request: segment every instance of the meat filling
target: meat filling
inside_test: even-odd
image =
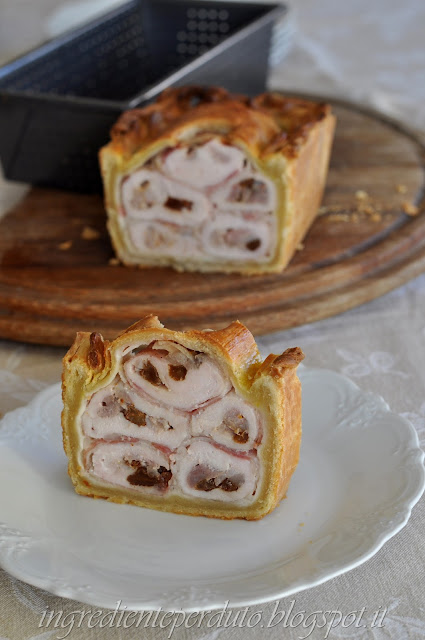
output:
[[[203,437],[192,439],[189,445],[183,445],[170,455],[171,470],[177,484],[185,494],[198,497],[202,494],[203,499],[219,499],[225,502],[232,502],[236,500],[249,500],[255,495],[258,476],[258,461],[256,457],[251,455],[237,455],[230,449],[219,446],[208,438]]]
[[[126,176],[118,187],[123,214],[121,224],[126,231],[132,247],[140,256],[173,258],[177,259],[189,256],[206,261],[221,257],[231,262],[244,260],[265,261],[271,258],[276,246],[276,188],[272,181],[265,177],[247,158],[241,149],[208,137],[195,144],[185,145],[162,152],[153,158],[141,168]]]
[[[252,257],[258,257],[265,256],[267,252],[268,240],[268,226],[263,222],[256,222],[238,218],[234,215],[225,213],[219,222],[207,223],[204,228],[204,235],[205,241],[210,245],[210,253],[215,256],[225,258],[230,251],[235,259],[245,259],[248,253]]]
[[[209,435],[218,442],[229,447],[249,451],[259,444],[262,438],[260,417],[258,411],[232,390],[219,402],[213,403],[200,411],[192,417],[192,434],[197,435]]]
[[[230,381],[217,366],[211,358],[205,354],[198,354],[170,342],[164,349],[159,345],[154,345],[152,349],[147,349],[128,358],[123,366],[124,380],[136,391],[140,390],[146,393],[158,403],[187,411],[192,411],[216,398],[223,396],[230,390],[231,385]]]
[[[235,442],[239,444],[246,444],[249,438],[249,434],[247,428],[247,421],[242,414],[235,412],[232,414],[228,414],[224,419],[222,424],[225,428],[229,429],[232,434],[232,437]]]
[[[149,443],[143,442],[132,443],[126,442],[100,442],[93,449],[88,459],[89,471],[99,478],[109,483],[127,487],[135,487],[141,490],[160,491],[167,489],[172,476],[169,459],[166,454]]]
[[[209,354],[197,351],[171,340],[160,340],[130,348],[122,359],[117,376],[112,383],[96,392],[89,398],[81,419],[84,442],[83,460],[88,473],[110,484],[130,487],[138,491],[178,494],[224,501],[249,502],[255,494],[259,476],[259,461],[256,453],[262,439],[261,417],[256,409],[236,393],[228,374]]]
[[[190,416],[166,410],[162,407],[143,400],[131,390],[127,390],[118,378],[114,383],[94,394],[89,401],[87,407],[82,416],[82,427],[84,435],[92,439],[107,441],[114,441],[118,439],[143,438],[152,442],[172,448],[176,447],[190,435]]]
[[[253,178],[248,178],[233,185],[229,194],[228,199],[230,202],[245,203],[253,204],[251,203],[267,204],[268,200],[268,193],[267,186],[263,181]]]

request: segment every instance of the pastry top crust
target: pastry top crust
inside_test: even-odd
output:
[[[131,326],[111,342],[107,341],[98,333],[79,332],[64,359],[65,366],[74,365],[82,373],[88,388],[93,391],[98,387],[106,384],[107,379],[114,376],[119,365],[119,357],[141,343],[148,344],[154,340],[168,339],[177,341],[190,349],[198,350],[214,356],[225,365],[238,387],[248,392],[253,383],[263,376],[275,381],[284,377],[287,371],[294,370],[305,356],[299,347],[288,349],[281,355],[270,355],[262,362],[254,338],[248,329],[238,321],[233,322],[226,328],[219,330],[195,330],[180,332],[169,330],[163,327],[156,316],[149,315]]]
[[[253,155],[264,158],[276,154],[290,158],[296,157],[306,138],[311,127],[327,117],[332,117],[329,104],[317,103],[293,97],[286,97],[276,93],[264,93],[252,99],[245,96],[232,94],[220,87],[209,87],[187,86],[189,87],[167,89],[150,105],[123,113],[111,131],[111,142],[105,147],[127,159],[139,150],[153,145],[158,148],[163,140],[175,144],[187,138],[206,133],[218,134],[229,144],[240,143],[249,149]]]

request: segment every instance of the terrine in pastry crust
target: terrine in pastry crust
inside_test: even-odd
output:
[[[77,492],[84,495],[178,513],[223,518],[259,519],[271,511],[285,495],[292,474],[298,462],[301,433],[301,391],[296,369],[304,354],[299,348],[289,349],[279,356],[271,355],[262,363],[253,336],[241,323],[234,322],[223,330],[175,332],[164,328],[155,316],[147,316],[109,343],[96,333],[79,333],[64,359],[62,424],[65,451],[69,459],[69,474]]]
[[[249,273],[281,272],[288,263],[315,217],[324,189],[335,122],[328,105],[267,92],[253,99],[233,95],[219,88],[186,87],[166,90],[152,105],[124,113],[112,129],[110,143],[101,150],[100,159],[110,235],[118,258],[126,265],[154,265],[171,266],[179,270],[215,271]]]

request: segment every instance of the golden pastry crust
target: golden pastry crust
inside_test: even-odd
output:
[[[222,88],[185,87],[165,90],[154,103],[146,107],[124,112],[111,131],[111,141],[109,148],[114,150],[124,157],[129,158],[140,149],[163,138],[167,139],[174,138],[176,143],[180,140],[181,129],[190,125],[195,128],[196,132],[212,125],[214,130],[224,134],[229,143],[242,143],[250,149],[253,155],[265,157],[277,153],[292,157],[297,155],[311,128],[330,115],[330,106],[325,103],[316,103],[297,98],[289,98],[276,93],[264,93],[252,99],[245,96],[231,94]]]
[[[100,334],[79,333],[63,361],[62,392],[64,409],[62,413],[63,445],[69,461],[68,471],[77,492],[83,495],[167,511],[197,516],[201,515],[225,519],[242,518],[251,520],[261,518],[274,509],[285,495],[291,477],[298,463],[301,435],[301,386],[295,370],[305,355],[298,347],[286,350],[281,356],[271,355],[262,363],[253,335],[237,320],[223,330],[175,332],[164,328],[155,316],[148,316],[125,331],[111,342],[104,341]],[[107,386],[117,374],[123,349],[166,339],[173,340],[189,349],[210,355],[227,372],[238,394],[260,411],[266,424],[264,440],[258,454],[262,464],[261,482],[255,500],[247,506],[202,499],[196,499],[179,495],[162,496],[144,495],[139,491],[117,486],[102,486],[85,470],[82,452],[80,419],[88,401],[95,392]]]
[[[248,274],[283,271],[314,220],[324,191],[335,124],[335,118],[328,104],[314,102],[273,93],[265,93],[253,99],[231,94],[220,88],[185,87],[166,90],[153,104],[124,113],[112,129],[111,142],[100,151],[100,161],[110,236],[118,258],[126,265],[143,265],[171,266],[179,270],[238,272]],[[195,137],[203,134],[215,136],[225,143],[240,148],[255,168],[275,183],[277,191],[277,244],[270,259],[264,262],[248,261],[240,264],[225,260],[205,261],[189,257],[179,259],[161,256],[142,259],[133,249],[119,222],[120,205],[117,194],[117,184],[133,171],[143,165],[163,150],[185,144]]]

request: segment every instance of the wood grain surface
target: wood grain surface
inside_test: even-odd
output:
[[[257,335],[314,321],[346,310],[383,294],[425,271],[425,222],[423,197],[425,157],[424,147],[415,136],[380,116],[347,104],[333,102],[338,122],[326,192],[318,217],[288,268],[280,275],[251,276],[181,273],[168,269],[141,269],[110,265],[113,254],[106,230],[101,197],[33,188],[21,202],[0,221],[0,336],[21,341],[58,345],[70,345],[77,330],[98,331],[110,338],[147,313],[156,313],[166,326],[174,329],[189,328],[222,327],[237,317]]]

